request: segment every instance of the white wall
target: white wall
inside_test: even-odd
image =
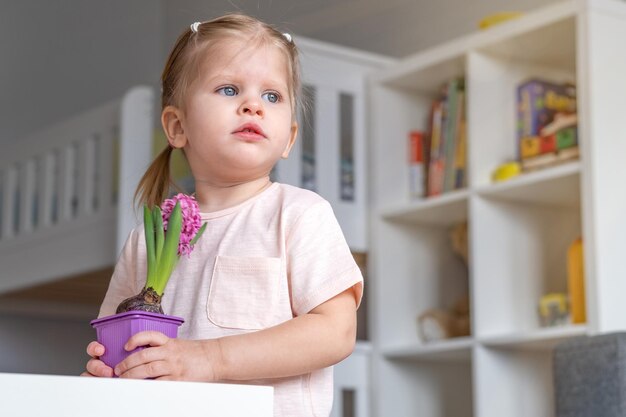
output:
[[[129,87],[138,83],[157,82],[160,73],[161,61],[160,48],[162,12],[161,0],[118,0],[96,1],[63,0],[53,1],[21,0],[17,1],[3,1],[0,15],[0,145],[24,137],[29,133],[80,111],[120,96]]]

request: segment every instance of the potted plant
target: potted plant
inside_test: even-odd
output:
[[[161,302],[166,285],[181,256],[190,256],[194,246],[206,228],[206,223],[202,226],[197,203],[193,197],[180,193],[170,199],[166,199],[160,207],[156,206],[151,208],[144,204],[144,221],[147,256],[147,271],[146,284],[140,293],[121,302],[117,307],[116,314],[91,321],[91,325],[96,329],[98,343],[105,345],[105,354],[99,359],[112,368],[129,355],[144,347],[140,347],[130,352],[125,351],[124,346],[130,337],[136,333],[148,330],[159,331],[171,338],[177,337],[178,327],[184,322],[183,318],[167,315],[162,311]]]

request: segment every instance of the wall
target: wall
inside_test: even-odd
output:
[[[160,74],[160,49],[162,10],[160,1],[148,0],[125,1],[121,0],[95,1],[62,0],[51,2],[32,0],[3,2],[0,17],[0,92],[0,144],[20,139],[29,133],[83,110],[118,97],[129,87],[138,83],[156,82]]]

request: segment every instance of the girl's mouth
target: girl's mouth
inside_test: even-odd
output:
[[[234,134],[246,140],[251,140],[255,141],[265,139],[266,136],[262,129],[257,124],[253,123],[246,123],[236,129],[233,133]]]

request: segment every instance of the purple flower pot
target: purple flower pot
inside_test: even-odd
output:
[[[139,332],[146,331],[158,331],[171,338],[177,338],[178,327],[185,321],[179,317],[139,311],[130,311],[124,313],[116,314],[91,321],[90,323],[96,330],[98,342],[105,346],[105,354],[100,357],[103,362],[112,368],[131,354],[144,348],[140,346],[132,351],[125,351],[124,346],[131,336]]]

